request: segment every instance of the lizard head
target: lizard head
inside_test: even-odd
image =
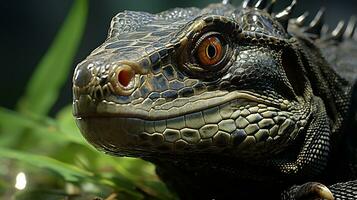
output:
[[[192,8],[171,10],[156,14],[140,12],[121,12],[113,18],[107,40],[77,66],[73,76],[74,112],[78,126],[85,138],[97,148],[114,155],[142,157],[159,157],[163,158],[175,156],[190,157],[200,157],[217,155],[255,160],[262,158],[271,158],[283,152],[289,145],[299,140],[309,126],[313,97],[311,85],[306,75],[304,56],[298,47],[296,38],[286,30],[287,17],[296,1],[280,13],[272,14],[268,5],[261,1],[254,5],[247,1],[239,9],[228,4],[213,4],[203,9]]]

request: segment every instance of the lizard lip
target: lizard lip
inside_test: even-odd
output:
[[[267,97],[262,96],[258,96],[252,92],[246,91],[235,91],[231,92],[223,91],[215,92],[211,93],[209,99],[203,98],[189,102],[179,107],[174,107],[175,100],[171,102],[145,110],[139,107],[135,107],[132,105],[122,104],[118,104],[109,101],[103,100],[99,102],[94,101],[89,95],[82,95],[73,102],[73,113],[76,118],[103,118],[116,117],[137,118],[147,120],[162,120],[197,112],[214,107],[224,104],[233,100],[249,101],[259,103],[277,108],[281,110],[287,110],[289,102],[285,100],[268,100]],[[172,104],[171,108],[167,109],[170,105]]]
[[[266,149],[267,152],[280,150],[285,141],[298,135],[306,124],[306,120],[303,119],[304,112],[292,112],[286,111],[288,106],[284,105],[284,100],[269,100],[251,94],[247,91],[224,92],[220,94],[216,91],[217,96],[208,98],[204,101],[196,101],[188,103],[174,111],[160,110],[159,109],[146,111],[134,109],[132,105],[126,105],[108,104],[108,102],[93,102],[88,97],[80,98],[74,104],[77,124],[85,138],[98,149],[111,154],[123,156],[141,156],[145,154],[150,155],[152,151],[171,154],[185,154],[185,152],[199,152],[216,153],[226,149],[236,149],[242,157],[247,156],[258,143],[271,142],[277,145],[270,145],[275,149]],[[80,108],[86,108],[85,112],[81,112]],[[260,156],[265,156],[263,152]]]
[[[290,112],[282,111],[277,108],[259,104],[255,102],[238,100],[236,99],[224,104],[203,110],[199,112],[186,114],[182,116],[153,121],[138,118],[114,116],[108,117],[96,116],[77,118],[77,124],[83,135],[89,142],[102,151],[116,155],[125,156],[138,156],[151,155],[151,153],[156,152],[171,154],[184,154],[187,152],[199,152],[215,153],[220,152],[224,149],[236,149],[242,157],[249,155],[251,148],[255,148],[255,144],[269,142],[277,145],[271,145],[273,149],[265,149],[267,153],[284,147],[278,144],[282,144],[289,138],[295,138],[303,129],[307,122],[301,115],[296,115]],[[263,152],[256,156],[264,156]],[[230,111],[233,107],[234,111]]]

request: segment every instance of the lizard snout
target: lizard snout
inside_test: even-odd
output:
[[[82,88],[86,86],[92,81],[93,75],[91,71],[91,66],[92,64],[82,63],[84,64],[79,64],[76,69],[75,72],[73,79],[73,83],[75,87],[76,86],[80,88]]]
[[[128,96],[132,94],[136,87],[139,81],[137,76],[138,72],[136,64],[132,62],[121,62],[109,64],[102,64],[100,65],[94,62],[83,62],[78,65],[75,71],[73,80],[74,90],[75,91],[74,95],[76,100],[81,95],[89,95],[93,99],[100,100],[111,94],[115,95],[124,96]]]

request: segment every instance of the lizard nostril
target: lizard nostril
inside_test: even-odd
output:
[[[110,80],[111,84],[113,86],[115,94],[127,96],[130,95],[135,88],[135,70],[130,66],[125,64],[120,66],[115,70],[114,75]]]
[[[135,74],[133,70],[129,68],[125,68],[119,71],[117,76],[118,80],[118,81],[123,87],[127,87],[131,81],[134,77]]]

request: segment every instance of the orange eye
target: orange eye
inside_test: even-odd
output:
[[[216,64],[222,59],[223,55],[223,49],[222,44],[219,38],[215,36],[211,36],[206,38],[199,44],[199,45],[197,49],[197,54],[199,62],[203,65],[214,65]]]

